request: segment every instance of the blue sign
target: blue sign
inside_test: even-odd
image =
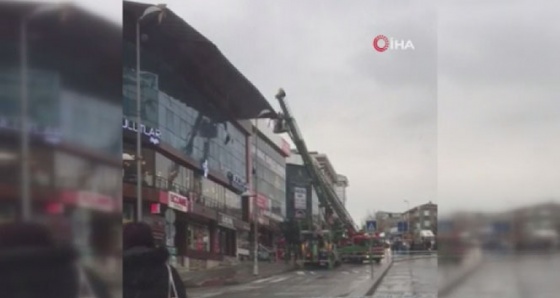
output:
[[[454,223],[450,220],[438,220],[438,225],[437,223],[438,228],[438,232],[443,232],[443,233],[452,231],[454,227]]]
[[[377,228],[376,221],[374,220],[368,220],[370,221],[366,221],[366,230],[369,232],[375,232]]]
[[[247,187],[247,184],[242,178],[235,174],[230,171],[227,173],[227,177],[229,181],[230,185],[242,192],[246,191]]]
[[[158,129],[151,128],[146,126],[142,124],[139,125],[135,122],[131,120],[124,118],[123,117],[123,121],[122,125],[123,129],[128,130],[133,132],[137,132],[139,129],[141,133],[142,134],[149,138],[149,140],[152,144],[157,145],[160,143],[161,135],[161,131]]]
[[[398,232],[407,232],[408,230],[408,223],[406,222],[398,222],[397,227]]]

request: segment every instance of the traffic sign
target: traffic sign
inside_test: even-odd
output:
[[[493,229],[494,233],[501,234],[505,234],[509,232],[510,232],[511,228],[509,223],[507,222],[494,222],[493,225]]]
[[[398,222],[397,227],[398,232],[407,232],[408,230],[408,223],[406,222]]]
[[[368,220],[370,221],[366,221],[366,228],[368,232],[372,233],[376,231],[377,227],[377,225],[375,220]]]

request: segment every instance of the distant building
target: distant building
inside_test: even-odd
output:
[[[320,210],[318,197],[312,185],[312,181],[304,165],[302,157],[298,154],[296,150],[292,150],[291,154],[286,160],[286,210],[287,218],[299,221],[313,222],[315,224],[319,224],[321,221],[323,211]]]
[[[560,217],[557,215],[560,214],[560,204],[552,202],[548,203],[543,203],[516,209],[511,212],[513,221],[513,232],[518,246],[527,246],[529,242],[533,242],[547,236],[544,234],[555,234],[556,241],[558,241],[558,236],[560,233]]]
[[[437,219],[438,209],[437,204],[435,204],[430,201],[429,203],[423,204],[406,211],[403,215],[405,220],[410,223],[410,232],[416,233],[422,230],[428,230],[432,231],[437,236]]]
[[[396,232],[397,227],[399,222],[403,222],[406,221],[402,213],[392,212],[378,211],[380,212],[376,212],[375,217],[377,223],[378,231],[383,232],[387,234],[391,234],[392,232]]]
[[[334,188],[338,180],[338,177],[333,165],[332,164],[326,154],[315,152],[310,152],[310,154],[317,162],[319,166],[319,167],[327,179],[329,184]]]

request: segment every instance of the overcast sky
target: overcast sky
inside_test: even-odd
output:
[[[439,203],[441,211],[465,210],[499,210],[540,200],[560,198],[560,49],[559,3],[545,0],[441,1],[437,5],[432,1],[359,1],[347,2],[331,0],[286,1],[222,0],[162,0],[172,10],[215,43],[237,68],[277,107],[274,95],[278,87],[283,87],[309,148],[328,154],[337,171],[348,176],[350,183],[348,209],[358,222],[369,211],[404,211],[406,199],[412,206],[430,201]],[[376,52],[372,46],[373,38],[380,34],[412,42],[415,50]],[[113,0],[79,1],[115,20],[121,19]]]

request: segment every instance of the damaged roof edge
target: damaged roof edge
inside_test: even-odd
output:
[[[182,60],[176,62],[179,76],[190,70],[180,67],[186,65],[187,61],[199,61],[202,72],[206,76],[204,80],[210,81],[218,94],[228,94],[227,98],[217,98],[213,96],[208,96],[209,100],[216,101],[219,106],[225,106],[218,101],[227,101],[228,112],[233,120],[243,120],[259,118],[272,118],[277,117],[277,113],[263,95],[225,56],[218,47],[179,16],[167,7],[165,16],[162,25],[167,29],[166,38],[169,43],[177,43],[177,40],[197,41],[195,50],[187,50],[183,47],[177,45],[177,56],[183,56]],[[131,12],[135,15],[141,15],[145,9],[155,4],[150,4],[127,1],[123,1],[123,10]],[[136,20],[129,18],[123,19],[123,26],[135,26]],[[271,110],[270,114],[261,114],[265,110]]]

